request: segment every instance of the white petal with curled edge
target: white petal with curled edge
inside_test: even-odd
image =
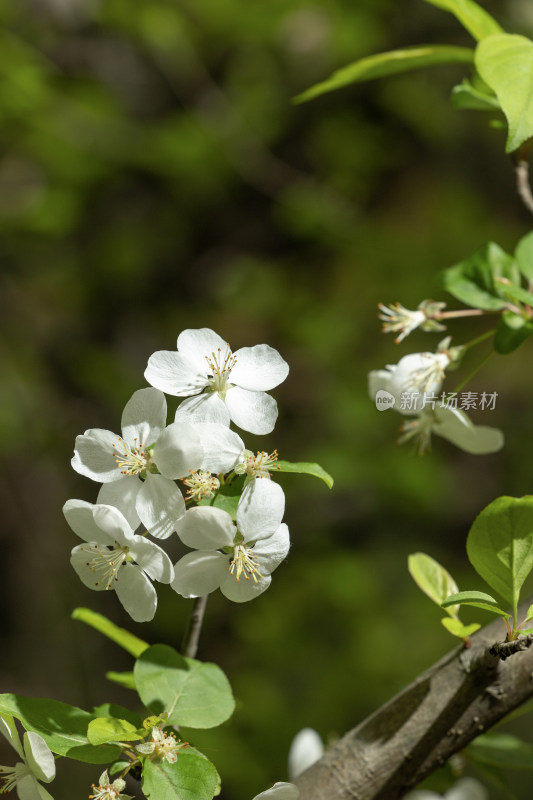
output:
[[[200,443],[199,435],[189,421],[184,420],[170,424],[161,435],[155,445],[153,457],[159,471],[166,477],[170,479],[184,478],[192,470],[197,470],[203,459],[203,449]]]
[[[0,714],[0,731],[13,747],[21,758],[24,758],[24,753],[18,732],[13,717],[7,714]]]
[[[432,432],[446,439],[456,446],[468,453],[478,455],[494,453],[502,449],[504,442],[504,435],[500,430],[489,426],[478,426],[473,424],[464,413],[456,409],[439,408],[436,412],[436,421],[433,427]]]
[[[122,416],[122,434],[125,441],[131,446],[142,446],[146,447],[154,444],[165,426],[166,422],[167,404],[163,392],[155,388],[145,388],[135,392],[125,406]]]
[[[252,433],[261,435],[270,433],[274,428],[278,413],[276,401],[269,395],[260,391],[249,391],[233,385],[226,393],[225,401],[232,421],[242,429]]]
[[[252,551],[259,564],[259,571],[263,574],[271,574],[280,564],[286,557],[290,548],[290,539],[287,525],[283,523],[273,535],[256,543]]]
[[[115,583],[115,589],[119,599],[125,609],[135,622],[144,622],[153,619],[157,606],[157,594],[149,579],[140,568],[127,563],[119,570],[118,579]]]
[[[114,539],[101,529],[96,523],[93,514],[95,505],[81,500],[73,499],[67,501],[63,507],[63,512],[67,522],[73,531],[82,539],[87,542],[93,542],[111,545],[114,543]]]
[[[160,390],[174,396],[186,396],[199,393],[205,388],[208,382],[208,367],[199,370],[191,360],[182,354],[175,351],[159,351],[150,356],[144,376],[148,383]]]
[[[236,532],[230,515],[225,511],[216,507],[202,506],[189,509],[179,522],[177,526],[177,533],[183,543],[190,547],[204,551],[214,550],[232,545]]]
[[[170,583],[174,577],[174,573],[172,563],[167,554],[156,544],[141,536],[135,536],[134,541],[130,552],[134,559],[148,575],[151,579],[156,580],[162,583]]]
[[[186,419],[190,422],[198,423],[214,423],[226,426],[230,425],[230,415],[223,400],[221,400],[217,393],[208,392],[185,400],[177,407],[175,418],[176,422]]]
[[[98,556],[98,550],[95,548],[101,549],[101,545],[89,542],[83,545],[79,545],[72,550],[71,555],[70,562],[83,584],[89,589],[97,591],[103,591],[107,589],[106,581],[101,579],[101,576],[90,567],[91,560]],[[117,583],[113,581],[110,586],[110,589],[114,589]]]
[[[265,344],[242,348],[235,353],[236,363],[231,372],[230,381],[239,387],[254,391],[267,391],[273,389],[285,380],[289,371],[289,365],[281,356],[278,351]]]
[[[76,437],[74,455],[71,461],[72,468],[79,473],[96,481],[104,483],[116,480],[122,476],[114,454],[116,445],[119,439],[118,435],[104,429],[89,429],[82,435]]]
[[[138,514],[143,524],[153,537],[160,539],[166,539],[175,532],[177,522],[186,512],[185,502],[181,493],[174,482],[164,476],[148,473],[136,500]]]
[[[270,586],[271,580],[270,574],[257,578],[257,582],[251,578],[247,580],[241,575],[239,582],[235,576],[230,574],[226,580],[221,584],[220,589],[226,598],[234,602],[248,602],[263,593]]]
[[[288,770],[289,776],[292,780],[297,777],[313,764],[321,758],[324,752],[324,745],[322,740],[318,733],[310,727],[306,727],[299,732],[294,738],[290,747],[288,759]]]
[[[136,530],[140,523],[140,519],[135,507],[137,497],[139,492],[144,484],[138,476],[127,476],[111,483],[103,484],[97,496],[97,504],[102,504],[116,507],[124,516],[132,530]]]
[[[232,470],[238,462],[245,448],[244,443],[238,434],[224,425],[209,423],[195,423],[195,427],[198,431],[204,452],[201,468],[213,473],[226,473]]]
[[[484,785],[474,778],[466,777],[461,779],[450,789],[444,795],[445,800],[489,800],[489,795],[487,790]]]
[[[395,411],[407,416],[411,416],[417,413],[416,409],[405,408],[401,408],[401,391],[398,395],[393,392],[397,387],[393,385],[392,378],[393,373],[389,370],[376,370],[370,372],[368,376],[368,385],[369,395],[373,401],[376,401],[377,393],[385,391],[394,397],[394,403],[393,407]]]
[[[188,598],[202,596],[218,589],[229,573],[229,556],[215,551],[207,552],[190,552],[176,563],[174,567],[175,577],[171,584],[172,589],[182,596]]]
[[[253,800],[297,800],[300,795],[298,788],[293,784],[285,782],[276,782],[273,787],[256,796]]]
[[[117,508],[107,505],[97,504],[93,506],[93,517],[95,522],[100,529],[109,536],[112,541],[124,545],[129,545],[133,537],[133,531],[122,513]]]
[[[248,485],[241,496],[237,509],[237,528],[243,535],[246,542],[268,537],[275,533],[279,527],[283,518],[285,503],[285,497],[283,491],[279,485],[269,479],[257,479]]]
[[[16,788],[19,800],[54,800],[48,792],[43,786],[41,786],[33,775],[27,774],[17,782]]]
[[[212,330],[208,328],[200,329],[188,329],[184,331],[178,336],[177,343],[178,350],[192,362],[198,370],[204,370],[206,374],[210,374],[210,370],[206,358],[212,359],[213,354],[220,360],[218,354],[219,348],[223,355],[227,351],[228,347],[227,343],[217,334]]]
[[[39,780],[48,783],[54,779],[56,772],[54,756],[42,736],[34,732],[29,731],[24,733],[23,744],[26,762],[34,775]]]

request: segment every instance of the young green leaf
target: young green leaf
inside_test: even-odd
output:
[[[93,713],[95,717],[112,717],[116,719],[126,720],[134,727],[139,729],[142,725],[142,718],[139,714],[124,707],[123,706],[111,703],[104,703],[94,708]]]
[[[469,758],[476,762],[509,769],[520,769],[533,770],[533,745],[525,742],[511,734],[486,734],[479,736],[468,746],[467,753]]]
[[[507,301],[501,294],[500,290],[501,286],[495,279],[503,277],[515,284],[519,284],[520,274],[514,259],[496,244],[491,242],[463,261],[444,271],[443,276],[443,287],[456,298],[467,305],[485,310],[499,310],[506,307]]]
[[[156,713],[169,712],[169,724],[188,726],[194,728],[209,728],[218,726],[232,715],[235,705],[230,685],[222,670],[216,665],[185,658],[172,648],[165,645],[154,645],[144,652],[135,663],[134,676],[139,695],[144,704]]]
[[[112,717],[100,717],[90,721],[88,726],[87,735],[89,742],[93,745],[98,745],[110,742],[129,741],[141,739],[144,734],[144,730],[142,733],[133,725],[126,720]]]
[[[428,555],[420,552],[408,556],[408,569],[414,581],[425,594],[438,605],[441,606],[442,602],[450,595],[458,592],[458,587],[451,575],[435,560]],[[446,609],[452,618],[458,615],[459,606],[451,606]]]
[[[524,622],[526,622],[532,619],[533,619],[533,605],[530,605],[528,611],[524,620]]]
[[[334,480],[319,464],[308,462],[292,462],[280,460],[276,462],[280,472],[291,473],[306,474],[314,476],[324,481],[330,489],[333,487]]]
[[[444,10],[451,12],[463,26],[476,40],[480,40],[492,34],[501,33],[502,29],[498,22],[486,11],[473,0],[427,0],[425,1]]]
[[[146,760],[143,767],[142,788],[144,794],[148,800],[212,800],[219,783],[218,774],[213,764],[200,754],[194,751],[184,750],[179,753],[177,760],[174,764],[170,764],[166,761],[158,761]]]
[[[97,630],[105,636],[119,645],[129,653],[136,658],[146,649],[150,646],[145,642],[124,629],[119,627],[102,615],[87,608],[80,607],[73,610],[71,616],[73,619],[81,621]]]
[[[479,629],[480,629],[481,625],[477,623],[473,623],[465,626],[459,619],[447,617],[441,619],[442,625],[453,635],[462,639],[466,639]]]
[[[235,522],[238,503],[240,499],[245,480],[244,476],[239,476],[230,483],[222,485],[213,497],[209,498],[205,498],[199,501],[197,505],[204,506],[210,506],[218,508],[229,513]]]
[[[498,280],[497,283],[500,293],[505,297],[513,302],[522,303],[528,305],[533,305],[533,294],[520,286],[508,283],[504,280]]]
[[[92,764],[103,764],[116,760],[120,753],[120,748],[108,745],[92,746],[87,737],[87,729],[94,716],[83,710],[55,700],[30,698],[12,694],[1,694],[0,699],[0,713],[6,713],[20,720],[26,729],[40,734],[53,753]]]
[[[515,257],[521,272],[528,281],[533,281],[533,231],[521,238],[515,250]]]
[[[294,98],[294,103],[300,103],[308,101],[328,92],[333,91],[354,83],[370,80],[434,65],[453,63],[473,63],[474,51],[469,48],[444,45],[423,45],[409,47],[398,50],[377,54],[358,60],[336,71],[326,80],[311,87]]]
[[[533,334],[533,322],[511,311],[504,311],[501,316],[496,329],[494,340],[494,348],[499,354],[506,354],[512,352]]]
[[[104,675],[107,679],[124,687],[130,689],[135,690],[136,688],[134,677],[132,671],[124,672],[109,671]]]
[[[468,79],[463,79],[462,83],[452,88],[452,106],[457,109],[489,111],[493,112],[501,109],[495,96],[475,87]]]
[[[472,564],[480,576],[502,597],[516,609],[519,597],[520,589],[533,567],[533,497],[512,498],[503,496],[494,501],[479,514],[471,528],[467,540],[467,554]]]
[[[506,147],[507,154],[516,150],[526,141],[533,136],[533,42],[524,36],[499,33],[483,39],[477,47],[475,61],[477,70],[483,79],[495,92],[508,123],[508,137]]]
[[[444,608],[454,604],[467,605],[490,611],[507,619],[510,615],[498,607],[498,602],[491,596],[483,592],[471,590],[462,592],[452,595],[445,600],[441,605]]]

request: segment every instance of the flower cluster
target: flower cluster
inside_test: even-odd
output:
[[[276,350],[266,345],[242,348],[233,353],[223,339],[210,329],[186,330],[178,336],[177,351],[160,351],[151,356],[144,376],[152,386],[135,391],[123,410],[120,434],[95,427],[77,437],[72,465],[77,472],[101,484],[95,503],[69,499],[63,509],[68,524],[84,542],[73,549],[70,562],[84,584],[94,591],[115,590],[121,603],[135,621],[152,620],[158,603],[153,581],[167,583],[183,597],[195,597],[220,589],[225,596],[236,602],[249,600],[269,587],[272,572],[289,553],[288,527],[283,523],[284,497],[281,487],[270,480],[271,472],[276,469],[277,452],[253,454],[230,426],[231,421],[248,433],[271,433],[277,417],[277,402],[266,392],[278,386],[288,375],[288,366]],[[175,534],[191,550],[174,565],[160,543]],[[164,392],[182,398],[172,422],[167,423],[167,403]]]

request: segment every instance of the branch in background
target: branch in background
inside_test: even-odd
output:
[[[184,637],[182,645],[182,655],[188,658],[194,658],[197,653],[200,635],[203,622],[208,595],[195,598],[192,611]]]

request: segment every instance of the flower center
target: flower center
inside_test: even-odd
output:
[[[119,444],[113,444],[114,449],[113,454],[122,475],[129,476],[133,476],[149,470],[151,463],[151,455],[149,451],[145,450],[142,443],[137,443],[137,439],[134,440],[135,444],[132,446],[128,445],[121,437],[118,437]]]
[[[170,763],[174,763],[177,759],[176,753],[181,749],[188,747],[188,743],[182,743],[181,740],[177,740],[174,734],[161,731],[153,741],[154,745],[154,756],[159,759],[166,759]]]
[[[257,584],[257,576],[263,577],[258,568],[260,564],[255,557],[252,550],[240,544],[234,546],[233,551],[233,558],[229,565],[230,573],[236,577],[237,582],[239,582],[242,574],[247,581],[252,577]]]
[[[277,449],[269,454],[263,451],[258,451],[255,456],[250,450],[244,450],[242,458],[244,459],[235,468],[236,474],[245,474],[252,478],[262,478],[271,476],[270,470],[279,470],[280,468],[276,463],[278,456]]]
[[[432,386],[436,383],[440,383],[445,377],[445,369],[451,361],[447,353],[443,353],[433,354],[423,354],[427,359],[427,364],[413,372],[408,380],[405,384],[405,388],[409,390],[418,390],[422,392],[429,392]]]
[[[190,478],[183,479],[183,483],[188,487],[186,494],[188,501],[194,500],[198,501],[204,498],[209,498],[213,497],[215,492],[220,488],[220,480],[207,471],[203,470],[194,471],[190,469]]]
[[[19,761],[14,767],[6,767],[0,766],[0,794],[5,794],[11,791],[22,778],[31,773],[27,765]]]
[[[221,348],[205,357],[211,373],[208,380],[209,386],[208,391],[223,393],[230,387],[229,378],[231,371],[235,365],[237,359],[233,355],[228,344],[223,353]]]
[[[401,429],[401,434],[398,439],[398,445],[408,441],[413,441],[418,452],[421,455],[430,450],[432,429],[434,425],[434,416],[431,412],[422,414],[419,418],[403,422]]]
[[[96,544],[90,544],[82,550],[93,557],[85,563],[98,578],[95,584],[96,587],[100,586],[104,581],[106,590],[110,589],[113,581],[118,579],[118,572],[123,563],[128,559],[129,547],[118,545],[114,548]]]
[[[117,786],[110,784],[97,786],[93,783],[91,788],[97,793],[89,795],[89,800],[114,800],[119,800],[121,793],[121,789],[125,788],[125,781],[118,780],[113,783]]]

